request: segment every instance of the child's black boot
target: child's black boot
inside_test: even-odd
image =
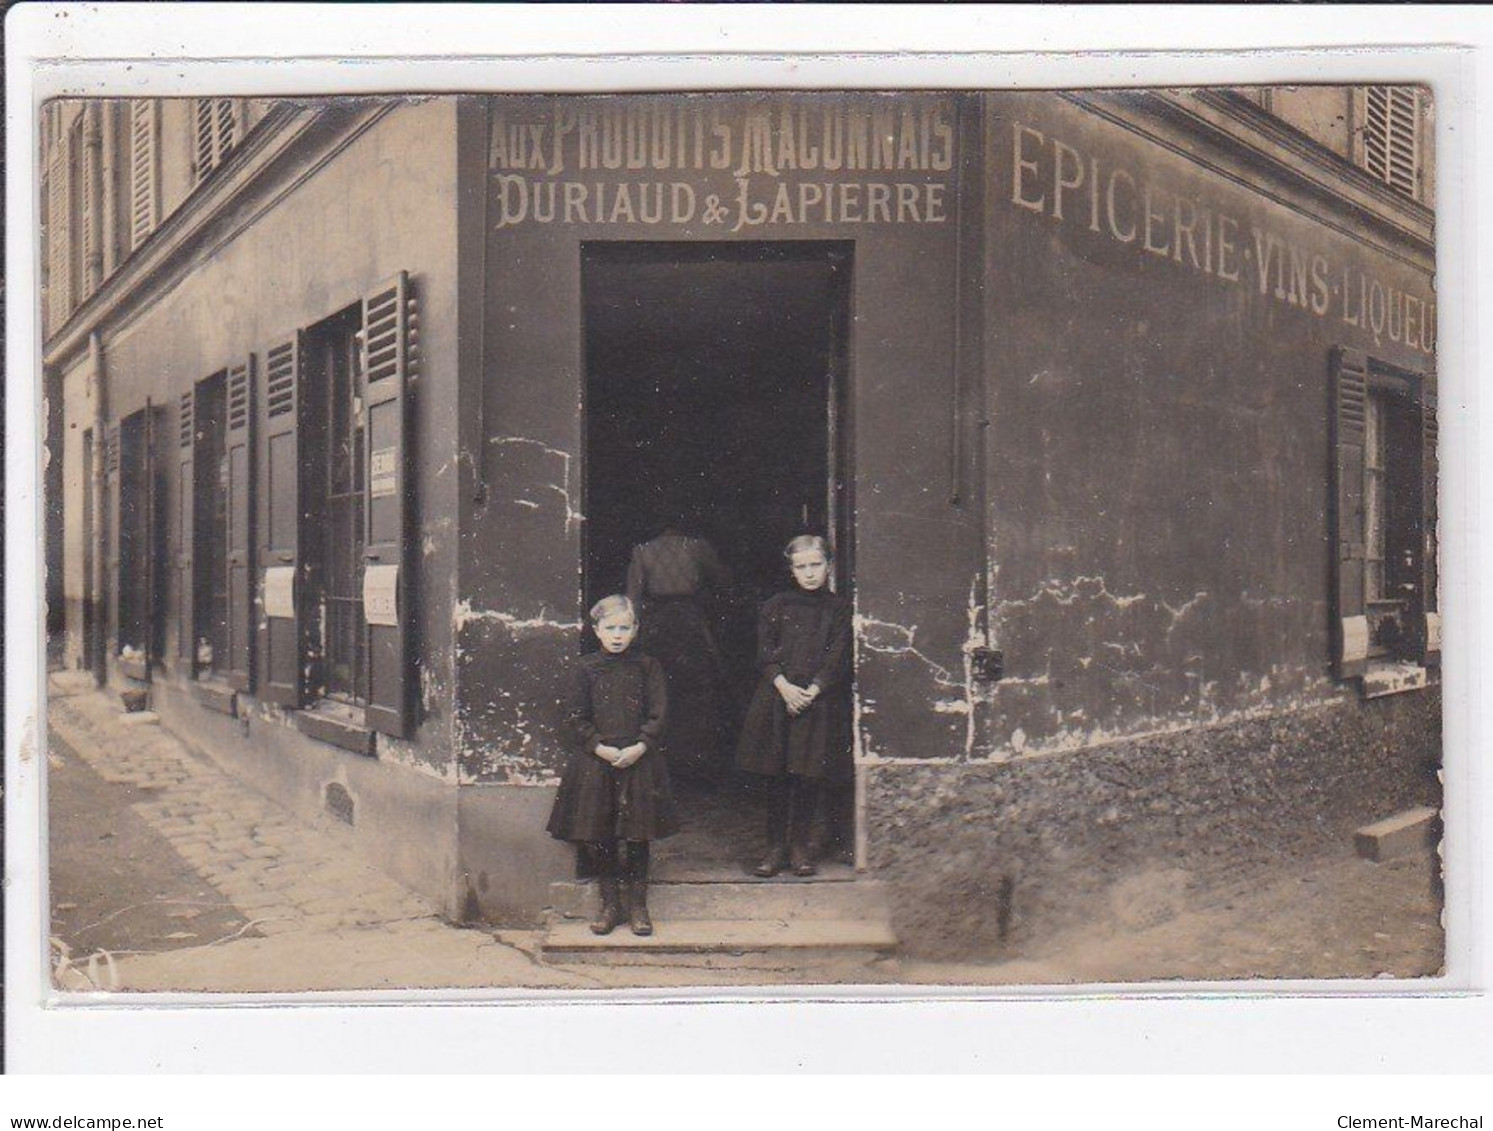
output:
[[[653,932],[653,926],[646,902],[649,870],[649,847],[647,842],[628,842],[626,866],[626,894],[630,927],[633,934],[639,936],[650,936]]]
[[[760,863],[753,870],[753,874],[762,878],[770,878],[782,871],[788,864],[788,847],[790,796],[789,778],[784,777],[769,780],[766,791],[766,852]]]
[[[590,930],[596,935],[607,935],[623,922],[625,917],[622,905],[619,880],[614,876],[599,879],[601,907],[597,918],[590,923]]]

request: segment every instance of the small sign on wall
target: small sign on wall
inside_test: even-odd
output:
[[[365,568],[363,583],[363,597],[365,620],[368,625],[395,627],[399,625],[397,591],[399,568],[397,564],[384,565],[370,565]]]
[[[292,619],[296,616],[295,605],[294,583],[296,568],[292,566],[274,566],[266,568],[264,576],[264,612],[267,617],[288,619]]]
[[[370,494],[372,498],[377,498],[395,495],[397,491],[397,448],[387,447],[373,451],[370,455]]]
[[[1361,661],[1367,658],[1369,649],[1370,637],[1367,617],[1362,615],[1342,618],[1342,660],[1347,661]]]

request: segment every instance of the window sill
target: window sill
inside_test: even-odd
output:
[[[1425,688],[1429,681],[1427,668],[1410,662],[1378,661],[1371,663],[1367,672],[1362,678],[1362,695],[1366,700]]]
[[[296,725],[301,732],[315,739],[329,743],[362,755],[374,754],[373,732],[364,725],[361,711],[328,704],[318,704],[316,707],[294,712]]]
[[[199,704],[207,708],[234,718],[238,717],[236,692],[226,684],[212,679],[200,679],[193,684],[193,694]]]

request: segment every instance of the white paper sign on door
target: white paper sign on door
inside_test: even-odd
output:
[[[296,569],[294,566],[273,566],[266,568],[264,576],[264,612],[267,617],[293,619],[295,615],[294,581]]]
[[[368,625],[397,627],[399,623],[397,593],[399,565],[368,565],[365,569],[363,581],[363,596],[365,620]]]

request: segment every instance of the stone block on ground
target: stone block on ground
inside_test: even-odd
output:
[[[1362,827],[1355,832],[1354,840],[1356,853],[1361,857],[1376,862],[1381,862],[1410,854],[1432,846],[1438,825],[1438,811],[1427,806],[1411,809]]]

